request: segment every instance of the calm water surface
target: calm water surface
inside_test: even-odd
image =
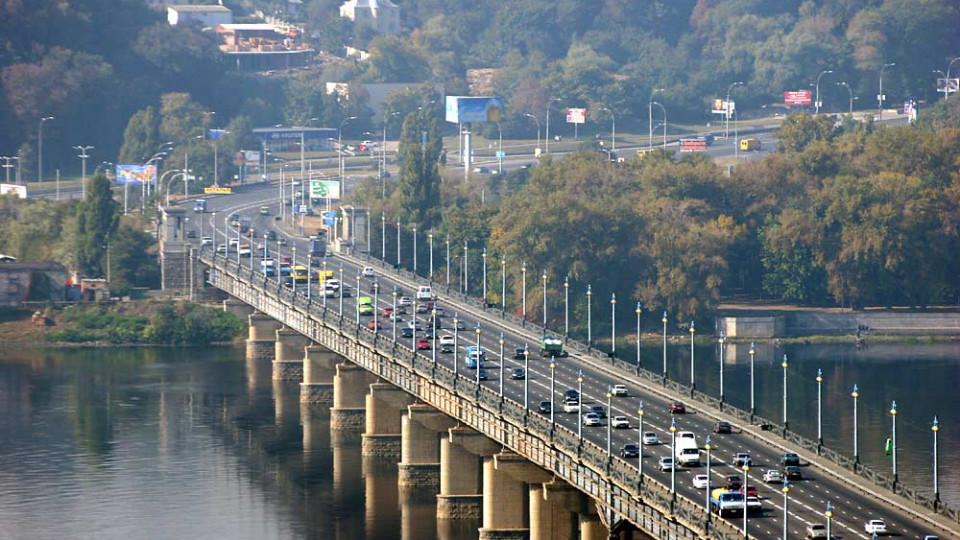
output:
[[[245,362],[243,349],[115,349],[44,351],[0,350],[0,539],[225,538],[443,539],[476,538],[476,522],[452,530],[437,526],[434,498],[398,493],[396,465],[368,462],[361,457],[359,436],[331,434],[327,410],[300,410],[297,385],[271,382],[269,365]],[[816,371],[824,369],[824,435],[828,446],[850,452],[852,428],[852,384],[860,384],[860,446],[862,459],[878,469],[890,470],[882,445],[890,430],[889,401],[899,400],[900,478],[910,485],[932,490],[932,417],[939,414],[942,497],[960,506],[960,469],[949,465],[960,460],[959,344],[875,346],[859,352],[851,346],[788,347],[788,414],[793,427],[814,438],[816,431]],[[782,388],[781,349],[760,347],[756,362],[758,414],[779,420]],[[746,409],[749,401],[749,362],[745,347],[727,347],[724,388],[730,401]],[[716,348],[703,347],[695,355],[697,387],[716,395],[720,383]],[[668,355],[672,376],[689,381],[689,349],[676,346]],[[659,367],[663,356],[653,347],[644,350],[645,364]]]

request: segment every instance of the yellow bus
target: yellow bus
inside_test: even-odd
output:
[[[296,282],[299,283],[307,283],[309,276],[309,272],[306,266],[299,265],[295,265],[292,269],[292,273]]]
[[[334,270],[318,270],[317,273],[319,283],[323,283],[327,281],[334,278]]]

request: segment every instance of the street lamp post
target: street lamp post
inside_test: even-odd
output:
[[[691,321],[690,327],[689,331],[691,339],[690,344],[690,355],[691,359],[690,364],[690,379],[691,395],[695,388],[695,367],[694,356],[695,326],[695,322]]]
[[[742,465],[743,475],[743,502],[744,506],[743,511],[743,538],[749,538],[748,533],[748,514],[746,502],[748,483],[748,474],[750,467],[746,464]]]
[[[663,332],[663,341],[662,346],[663,352],[663,368],[662,370],[664,382],[666,381],[668,375],[667,366],[667,324],[668,320],[666,311],[664,311],[662,316]]]
[[[935,415],[931,429],[933,433],[933,480],[934,500],[938,503],[940,499],[939,486],[938,461],[938,442],[939,424],[937,416]]]
[[[72,147],[80,151],[79,158],[81,158],[82,168],[81,184],[82,190],[82,198],[85,199],[86,193],[86,162],[88,157],[90,157],[87,153],[88,150],[95,148],[94,146],[81,146],[80,145]],[[7,180],[9,184],[9,169],[7,172]]]
[[[326,306],[327,296],[326,292],[327,288],[327,268],[328,264],[324,253],[324,257],[321,263],[322,272],[323,280],[322,278],[323,286],[321,291],[322,299],[321,301],[323,310],[325,317],[326,311]],[[341,288],[344,286],[341,280]]]
[[[638,405],[638,440],[637,439],[638,447],[638,491],[643,484],[643,464],[642,460],[643,446],[642,435],[643,437],[643,421],[645,413],[643,402],[641,399]]]
[[[418,302],[415,298],[413,304],[413,315],[411,319],[412,332],[411,341],[411,349],[413,349],[415,355],[417,354],[417,350],[416,346],[417,340],[417,315],[416,317]]]
[[[785,480],[781,490],[783,494],[783,523],[782,540],[788,540],[788,521],[789,517],[788,502],[788,494],[790,490],[789,485]]]
[[[892,67],[896,65],[895,63],[884,63],[880,70],[879,76],[878,101],[878,120],[882,120],[883,104],[884,99],[883,90],[883,73],[887,68]]]
[[[616,129],[615,116],[613,112],[609,107],[603,107],[598,110],[605,110],[609,113],[611,117],[612,127],[611,132],[612,152],[616,152]]]
[[[385,217],[385,213],[381,212],[381,259],[384,264],[386,264],[386,232]]]
[[[392,330],[392,338],[395,344],[396,343],[397,337],[397,328],[399,320],[397,313],[397,299],[399,295],[398,289],[395,285],[391,293],[392,299],[392,313],[391,315],[393,319]],[[456,348],[454,351],[454,363],[456,366]]]
[[[859,463],[858,442],[858,399],[860,395],[859,393],[857,384],[854,384],[851,395],[853,399],[853,455],[855,463]]]
[[[524,324],[526,320],[526,278],[527,266],[525,261],[521,265],[522,279],[522,317]]]
[[[724,134],[724,138],[727,139],[729,134],[729,122],[731,113],[730,104],[730,98],[732,91],[733,87],[740,85],[744,85],[744,82],[738,81],[729,85],[724,104],[724,113],[725,123]]]
[[[898,482],[897,442],[897,430],[896,432],[898,409],[895,399],[892,403],[890,411],[892,423],[891,439],[892,445],[891,449],[893,482],[895,486]]]
[[[587,313],[587,327],[588,347],[592,346],[592,288],[590,284],[588,284],[586,293],[588,306]]]
[[[416,277],[417,274],[418,263],[417,242],[417,228],[414,224],[412,228],[413,244],[413,272]]]
[[[504,347],[505,341],[503,332],[500,332],[498,343],[499,343],[500,353],[500,360],[501,366],[499,381],[499,397],[502,404],[504,394],[503,393],[503,387],[505,364]],[[455,354],[454,359],[457,358]]]
[[[524,116],[534,119],[537,125],[537,145],[535,154],[539,154],[540,146],[541,148],[540,137],[541,133],[540,128],[541,125],[538,117],[534,115],[529,113],[525,113]]]
[[[311,285],[312,281],[310,275],[312,271],[312,259],[313,255],[308,252],[307,257],[307,299],[310,300],[312,299],[312,289]],[[264,245],[266,246],[266,242]]]
[[[828,501],[826,507],[826,511],[823,513],[826,518],[826,534],[828,539],[832,539],[832,525],[833,509],[832,505],[830,501]]]
[[[467,295],[469,294],[468,263],[468,244],[465,240],[463,245],[464,251],[463,267],[464,269],[463,275],[464,281],[464,294]]]
[[[577,372],[578,374],[577,380],[578,386],[577,409],[577,423],[578,445],[578,452],[582,445],[582,388],[584,379],[582,369]]]
[[[614,357],[616,354],[616,304],[617,302],[615,293],[612,293],[610,302],[611,306],[611,353]]]
[[[432,285],[434,274],[434,255],[433,242],[434,234],[432,229],[428,232],[429,254],[429,280]]]
[[[359,331],[360,319],[360,305],[359,298],[361,294],[361,274],[357,272],[356,277],[356,293],[358,300],[356,303],[356,322]],[[341,291],[343,288],[345,284],[341,283]],[[374,306],[374,312],[376,307]]]
[[[344,270],[342,262],[339,267],[339,278],[340,286],[338,291],[339,293],[339,297],[338,316],[342,318],[344,313],[343,308],[343,296],[345,285],[343,277]],[[359,297],[359,289],[357,293]]]
[[[456,383],[458,376],[458,368],[459,362],[457,358],[459,347],[458,345],[459,341],[459,330],[460,320],[457,313],[455,313],[453,321],[454,325],[454,370],[454,382]]]
[[[719,347],[719,398],[721,406],[724,402],[724,351],[726,342],[726,338],[722,330],[718,339]]]
[[[833,73],[833,70],[824,70],[819,73],[816,79],[815,91],[816,93],[815,114],[819,115],[820,104],[821,106],[819,91],[820,78],[824,75]]]
[[[822,369],[818,368],[816,379],[817,385],[817,431],[818,449],[823,446],[822,425],[822,384],[823,380]]]
[[[38,135],[38,182],[43,183],[43,126],[46,121],[53,120],[54,116],[48,116],[46,117],[42,117],[39,122]]]
[[[752,341],[749,349],[750,365],[750,405],[751,423],[755,414],[755,357],[756,351],[754,343]]]
[[[484,247],[481,254],[482,262],[482,301],[485,308],[487,305],[487,252],[486,247]]]
[[[541,278],[542,278],[542,285],[543,307],[542,305],[543,315],[542,320],[543,322],[542,327],[545,332],[547,328],[547,275],[546,270],[543,270]]]
[[[564,333],[565,337],[569,337],[569,276],[566,276],[564,280],[564,303],[565,307],[564,314]]]
[[[609,385],[606,393],[607,401],[607,426],[606,435],[607,439],[606,443],[607,457],[607,464],[608,472],[612,459],[612,430],[611,421],[613,412],[611,407],[612,401],[612,387]]]
[[[296,293],[297,278],[296,263],[296,254],[297,248],[294,244],[291,249],[292,253],[291,262],[291,274],[292,290],[295,295]],[[239,244],[238,246],[238,252],[239,250]]]
[[[666,110],[664,105],[656,101],[653,101],[652,104],[660,107],[662,111],[664,116],[663,123],[663,148],[666,148],[666,143],[667,121],[667,115]]]
[[[481,337],[482,331],[481,324],[478,320],[475,331],[477,339],[477,346],[476,344],[478,357],[476,372],[476,382],[478,386],[478,392],[481,381],[481,371],[483,368],[481,361],[482,357],[483,358],[481,346]]]
[[[705,440],[706,462],[706,471],[707,481],[705,501],[705,510],[708,521],[710,518],[710,499],[711,485],[710,487],[711,479],[711,454],[712,448],[710,435],[708,435]]]
[[[641,368],[641,324],[642,304],[638,301],[635,309],[637,329],[636,365],[636,372],[639,376]]]
[[[784,354],[782,364],[783,374],[782,419],[785,432],[788,428],[787,409],[788,409],[787,402],[787,398],[788,394],[787,389],[787,371],[788,367],[787,356],[788,355]]]
[[[548,155],[549,153],[550,131],[550,110],[553,102],[560,101],[560,98],[549,98],[546,109],[546,131],[544,139],[545,139],[545,150]]]
[[[505,308],[506,296],[505,292],[506,288],[506,270],[505,272],[506,261],[504,256],[501,256],[500,260],[501,274],[501,315],[505,315]]]
[[[397,261],[396,263],[398,270],[401,266],[401,223],[398,217],[397,222]]]
[[[446,285],[449,289],[450,283],[450,272],[451,268],[450,251],[450,237],[447,233],[445,242],[446,250]]]
[[[838,86],[842,86],[846,88],[848,92],[849,101],[848,114],[852,115],[853,105],[854,96],[853,95],[852,90],[846,82],[842,81],[837,83]]]
[[[526,415],[529,411],[529,375],[528,377],[529,369],[529,347],[525,342],[523,355],[524,357],[524,409]]]
[[[652,117],[652,109],[653,99],[656,93],[660,91],[665,91],[661,88],[659,89],[652,89],[652,91],[648,101],[648,126],[649,130],[648,137],[648,148],[652,148],[652,134],[653,130]]]
[[[551,356],[551,361],[549,365],[551,372],[550,402],[550,417],[551,429],[553,429],[555,422],[555,409],[554,405],[555,401],[555,371],[557,366],[555,356]]]
[[[375,335],[379,336],[380,323],[378,317],[379,295],[379,291],[380,285],[377,277],[375,277],[374,281],[372,286],[374,291],[374,306],[373,313],[374,331]]]
[[[675,418],[671,418],[671,424],[669,430],[671,433],[671,455],[673,460],[671,467],[670,487],[671,497],[671,501],[675,503],[676,497],[676,476],[675,478],[676,464],[675,460],[676,452],[676,437],[677,427]]]
[[[434,336],[434,341],[431,345],[432,365],[432,377],[435,377],[435,372],[437,364],[437,328],[436,324],[437,320],[437,311],[435,307],[431,311],[430,325]]]

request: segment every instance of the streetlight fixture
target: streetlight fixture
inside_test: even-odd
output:
[[[385,213],[381,211],[381,259],[385,266],[386,263],[386,236]]]
[[[817,432],[818,448],[823,446],[822,425],[822,384],[823,380],[822,369],[818,368],[816,379],[817,385]]]
[[[524,357],[524,408],[525,414],[529,414],[529,376],[527,375],[529,372],[529,347],[525,342],[523,355]]]
[[[724,115],[725,119],[724,138],[727,139],[729,135],[729,122],[731,113],[730,100],[731,93],[733,88],[737,86],[745,85],[745,83],[741,81],[737,81],[729,85],[724,104]]]
[[[746,464],[742,465],[743,475],[743,502],[744,506],[743,511],[743,538],[749,538],[748,533],[748,514],[746,502],[748,483],[748,474],[750,466]]]
[[[402,232],[400,219],[398,218],[396,223],[397,229],[397,261],[396,263],[398,270],[401,266],[401,232]]]
[[[643,421],[645,413],[643,401],[640,399],[638,406],[638,450],[638,491],[643,484],[643,464],[642,460],[643,446],[642,435],[643,437]]]
[[[711,439],[709,435],[705,439],[706,463],[706,471],[707,481],[705,501],[705,509],[708,521],[710,518],[710,496],[711,488],[710,484],[711,474],[711,452],[713,448],[711,444]]]
[[[664,382],[667,380],[668,373],[667,368],[667,326],[668,320],[666,311],[664,311],[662,316],[663,332],[663,368],[662,370]]]
[[[853,455],[855,464],[859,464],[858,441],[858,399],[860,395],[857,384],[854,384],[851,395],[853,399]]]
[[[433,241],[434,235],[432,227],[428,233],[429,253],[429,282],[432,284],[434,277],[434,256]]]
[[[671,468],[670,489],[672,502],[676,500],[676,480],[675,476],[676,464],[675,460],[676,452],[676,437],[677,427],[675,418],[671,418],[671,424],[669,430],[671,433],[671,454],[673,461]]]
[[[431,318],[430,322],[432,332],[434,336],[434,341],[431,345],[432,365],[432,377],[435,377],[435,372],[437,364],[437,334],[436,336],[437,328],[436,324],[437,322],[437,311],[435,306],[431,311]],[[454,360],[456,360],[456,355],[454,355]]]
[[[639,376],[641,368],[641,324],[642,304],[638,300],[635,310],[636,315],[637,333],[636,362],[636,372]]]
[[[446,253],[446,285],[449,289],[450,283],[451,262],[450,253],[450,236],[448,232],[445,239]]]
[[[43,126],[46,121],[53,120],[54,116],[47,116],[41,118],[39,122],[38,135],[38,182],[42,183],[43,181]]]
[[[788,520],[789,516],[788,503],[788,494],[790,490],[790,486],[788,482],[784,481],[783,485],[781,490],[783,494],[783,500],[784,510],[783,525],[782,540],[788,540]]]
[[[821,106],[819,91],[820,78],[824,75],[833,73],[833,70],[824,70],[819,73],[816,79],[815,89],[816,93],[815,114],[819,115],[820,104]]]
[[[946,100],[948,97],[949,86],[949,82],[946,82],[948,83],[944,85],[944,99]],[[932,69],[931,71],[932,73],[936,73],[940,75],[945,78],[946,78],[946,72],[945,74],[942,70],[936,69]]]
[[[499,379],[499,397],[502,404],[503,398],[503,383],[504,379],[503,375],[505,367],[504,345],[505,343],[504,334],[501,330],[498,341],[500,350],[500,355],[501,371]],[[456,355],[455,353],[454,359],[456,359]]]
[[[588,347],[592,346],[592,286],[588,283],[586,293],[588,306],[587,313],[587,329]]]
[[[578,384],[577,411],[577,419],[578,451],[582,446],[582,415],[582,390],[584,379],[582,369],[578,370],[577,382]]]
[[[487,305],[487,252],[486,247],[484,247],[481,254],[482,262],[482,298],[483,304],[486,309]]]
[[[469,294],[468,263],[468,244],[465,239],[463,246],[464,252],[463,264],[464,294],[467,295]]]
[[[343,277],[344,269],[341,261],[339,268],[339,280],[341,285],[339,288],[339,298],[338,315],[341,319],[343,316],[343,303],[345,283]],[[395,328],[394,331],[394,342],[395,340]],[[359,289],[357,292],[359,297]]]
[[[505,258],[502,254],[500,259],[501,275],[501,316],[505,315],[506,289],[506,270],[505,272],[506,262]]]
[[[616,306],[617,302],[615,293],[612,293],[610,302],[611,306],[611,355],[615,357],[616,355]]]
[[[755,414],[755,359],[756,351],[754,342],[751,342],[750,348],[748,353],[750,358],[750,405],[751,423]]]
[[[394,286],[391,293],[392,299],[392,310],[391,317],[393,318],[392,331],[392,338],[395,344],[396,343],[397,337],[397,328],[400,317],[397,314],[397,299],[399,295],[398,287]],[[456,365],[456,349],[454,352],[454,362]],[[341,287],[342,289],[342,282]]]
[[[311,284],[312,282],[310,274],[312,271],[312,260],[313,254],[308,252],[307,257],[307,299],[310,300],[312,299],[312,289]],[[264,245],[266,248],[266,243]],[[252,262],[252,256],[251,259]]]
[[[524,324],[526,320],[526,278],[527,266],[525,261],[521,265],[522,279],[522,317]]]
[[[827,500],[826,509],[824,515],[826,518],[826,534],[828,539],[832,539],[832,526],[833,508],[831,502]]]
[[[416,357],[417,351],[416,345],[417,341],[417,315],[416,317],[418,302],[415,298],[413,304],[413,315],[411,319],[412,323],[411,350],[412,348]],[[358,293],[359,296],[359,290]]]
[[[547,274],[545,269],[543,269],[541,277],[542,281],[543,309],[543,315],[542,320],[543,322],[542,327],[545,333],[546,332],[547,326]]]
[[[648,101],[648,125],[649,129],[648,138],[648,148],[652,148],[652,135],[653,131],[652,116],[652,109],[653,99],[656,93],[664,91],[666,90],[662,88],[658,88],[656,89],[652,89],[652,91]]]
[[[95,148],[94,146],[83,146],[79,145],[72,147],[77,150],[80,151],[79,158],[81,158],[82,168],[81,184],[82,188],[82,198],[85,199],[86,193],[86,162],[88,157],[90,157],[87,153],[88,150]],[[7,174],[7,180],[9,184],[9,168]]]
[[[937,416],[935,415],[931,429],[933,433],[933,480],[934,500],[938,502],[940,500],[938,466],[938,442],[939,424]]]
[[[690,379],[691,395],[695,388],[695,371],[694,352],[695,330],[695,322],[691,320],[689,331],[691,339],[690,344]]]
[[[564,326],[564,333],[565,337],[569,337],[569,286],[570,288],[569,280],[569,276],[566,276],[564,280],[564,305],[565,303],[564,318],[565,323]]]
[[[549,98],[546,109],[546,128],[545,139],[545,150],[548,155],[549,153],[550,131],[550,111],[552,103],[560,101],[560,98]]]
[[[356,275],[356,293],[357,297],[356,308],[356,322],[359,331],[360,319],[360,304],[359,299],[361,295],[361,274],[358,272]],[[345,284],[341,283],[341,291],[344,285]],[[376,307],[374,306],[374,312]]]
[[[375,335],[379,335],[380,324],[378,318],[379,294],[378,296],[380,285],[377,277],[375,277],[374,281],[372,286],[374,291],[374,306],[373,313],[374,331]]]
[[[459,348],[458,344],[459,340],[459,330],[460,320],[457,313],[455,312],[453,321],[454,325],[454,356],[453,360],[454,368],[454,385],[458,377],[458,367],[459,363],[457,359],[458,352]]]
[[[297,282],[296,257],[297,247],[295,245],[291,247],[292,254],[290,270],[291,268],[291,274],[292,290],[295,296]],[[239,251],[239,243],[238,245],[238,253]]]
[[[606,445],[607,455],[607,463],[608,471],[612,458],[612,428],[611,424],[612,414],[612,387],[608,385],[608,388],[606,393],[607,403],[607,431],[606,435],[607,437]]]
[[[842,81],[837,83],[837,86],[842,86],[846,88],[848,92],[849,100],[848,114],[852,115],[853,107],[854,96],[853,95],[852,90],[846,82]]]
[[[418,263],[417,242],[417,228],[415,224],[412,226],[413,248],[413,272],[416,277],[417,274]]]
[[[615,116],[613,112],[610,108],[606,107],[602,107],[597,110],[605,110],[609,113],[611,117],[612,127],[611,135],[612,145],[612,152],[616,152],[616,129]]]
[[[718,341],[719,347],[719,359],[720,357],[719,365],[719,398],[721,406],[724,402],[724,353],[725,345],[727,340],[722,330],[721,330]]]
[[[483,356],[481,346],[481,335],[482,333],[481,324],[478,320],[475,331],[477,339],[477,352],[478,358],[476,372],[476,380],[478,387],[479,392],[479,386],[481,381],[480,376],[482,368],[483,370],[482,360]]]
[[[540,144],[540,134],[541,136],[540,125],[541,125],[538,117],[534,115],[529,113],[525,113],[524,116],[534,119],[537,125],[537,145],[535,154],[539,156],[540,148],[541,148]]]
[[[884,99],[883,90],[883,74],[886,69],[890,67],[894,67],[897,63],[884,63],[880,69],[879,78],[879,85],[877,98],[878,100],[878,120],[882,120],[883,103]]]
[[[892,473],[894,486],[898,483],[897,443],[897,432],[896,432],[898,409],[896,399],[892,403],[890,411],[892,423],[891,440]]]
[[[788,429],[787,408],[788,410],[787,401],[788,394],[787,389],[787,371],[788,367],[787,356],[788,355],[784,354],[782,364],[783,374],[782,419],[785,431]]]
[[[549,365],[551,372],[550,402],[550,416],[551,430],[555,424],[555,409],[554,405],[555,401],[555,373],[557,365],[555,356],[551,356],[551,361]]]
[[[660,107],[662,111],[664,116],[663,123],[663,148],[666,148],[667,118],[667,114],[664,105],[656,101],[653,101],[652,104]]]

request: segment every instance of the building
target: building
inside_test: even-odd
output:
[[[366,25],[372,27],[381,35],[391,35],[400,33],[400,8],[390,0],[349,0],[340,7],[340,16],[351,20],[358,25]]]
[[[315,49],[299,41],[301,33],[299,29],[291,27],[284,32],[274,24],[219,24],[215,30],[221,41],[220,50],[234,61],[238,72],[274,70],[305,66],[315,55]]]
[[[198,24],[204,27],[214,27],[221,24],[229,24],[233,22],[232,11],[228,8],[221,5],[172,5],[167,7],[168,17],[168,23],[173,26],[180,24]]]

